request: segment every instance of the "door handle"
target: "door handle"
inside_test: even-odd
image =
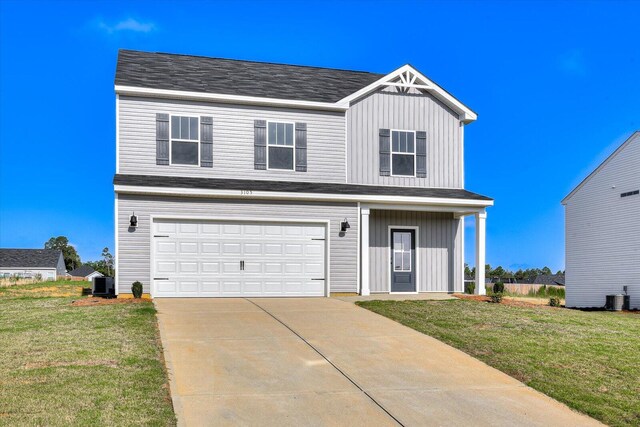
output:
[[[240,270],[243,271],[244,271],[245,264],[244,260],[241,260],[240,263]]]

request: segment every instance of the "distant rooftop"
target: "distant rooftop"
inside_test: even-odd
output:
[[[7,268],[56,268],[61,254],[61,250],[49,249],[16,249],[0,248],[0,267]]]

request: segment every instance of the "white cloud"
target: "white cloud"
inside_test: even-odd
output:
[[[142,22],[132,18],[128,18],[118,22],[114,24],[109,24],[101,20],[97,24],[98,28],[105,32],[109,34],[124,32],[149,33],[154,31],[157,29],[156,25],[152,22]]]

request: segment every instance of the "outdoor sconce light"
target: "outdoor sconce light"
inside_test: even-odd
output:
[[[130,217],[130,227],[132,228],[136,228],[138,224],[138,219],[134,212]]]
[[[348,221],[346,217],[341,223],[341,232],[346,232],[349,227],[350,229],[350,223],[349,225]]]

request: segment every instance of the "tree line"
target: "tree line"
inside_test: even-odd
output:
[[[68,238],[65,236],[59,236],[57,237],[51,237],[44,245],[44,249],[53,249],[60,250],[62,253],[66,270],[69,272],[83,265],[87,265],[106,276],[114,276],[114,257],[110,252],[108,247],[104,248],[101,255],[101,259],[94,261],[87,261],[83,263],[74,246],[70,244]]]
[[[553,275],[552,271],[549,267],[545,266],[542,268],[537,268],[519,269],[516,271],[512,271],[501,266],[494,268],[492,268],[490,264],[485,264],[485,277],[490,278],[498,278],[503,279],[510,278],[514,278],[518,280],[523,280],[535,276],[543,274],[544,275]],[[465,277],[468,276],[475,277],[476,269],[475,267],[471,268],[465,262]],[[559,270],[554,274],[559,275],[563,275],[565,271]]]

